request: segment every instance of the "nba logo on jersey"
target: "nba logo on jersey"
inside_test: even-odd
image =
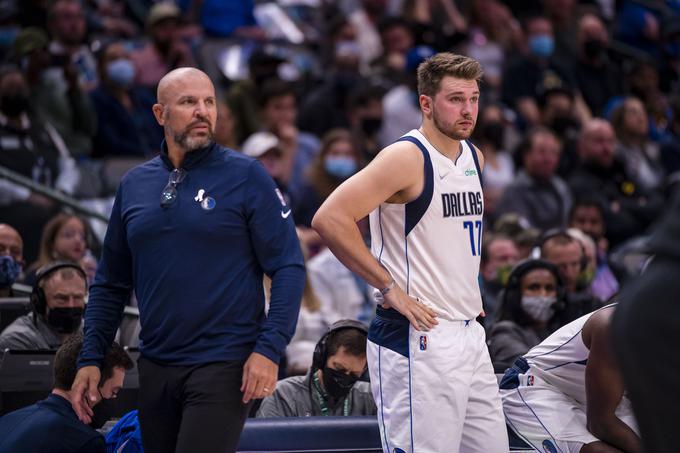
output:
[[[420,349],[421,351],[425,351],[427,348],[427,336],[420,336]]]
[[[531,375],[527,377],[527,386],[533,386],[534,384],[534,377],[535,376]]]

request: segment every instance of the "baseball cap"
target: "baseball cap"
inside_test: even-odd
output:
[[[46,48],[49,43],[49,40],[46,32],[42,29],[38,27],[27,27],[20,32],[16,38],[12,46],[12,55],[17,58],[27,55],[36,50],[42,49]]]
[[[172,19],[181,20],[181,11],[174,3],[168,2],[161,2],[153,5],[150,9],[146,19],[146,27],[150,28],[162,21],[168,19]]]
[[[243,154],[254,158],[258,158],[267,152],[274,149],[278,150],[279,144],[279,140],[273,133],[264,131],[262,132],[257,132],[248,137],[248,139],[243,143],[242,150]]]

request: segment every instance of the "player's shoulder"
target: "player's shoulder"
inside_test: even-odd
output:
[[[484,157],[483,153],[480,148],[479,148],[473,143],[469,140],[465,140],[465,141],[469,147],[470,147],[472,152],[476,154],[480,167],[483,170],[485,160]]]
[[[422,163],[423,159],[423,155],[417,144],[412,141],[404,139],[400,139],[386,146],[377,156],[376,160],[387,160],[391,162],[407,165],[409,164]]]

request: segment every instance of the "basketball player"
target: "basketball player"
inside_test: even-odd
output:
[[[347,266],[379,291],[381,305],[369,330],[367,353],[373,395],[376,402],[384,452],[508,452],[508,442],[498,389],[485,341],[484,329],[474,320],[483,310],[477,278],[479,271],[483,206],[481,185],[482,153],[466,140],[472,133],[478,113],[479,86],[482,70],[478,62],[467,57],[442,52],[424,62],[418,68],[419,103],[423,116],[423,124],[383,150],[366,168],[345,182],[329,197],[316,214],[313,225],[334,254]],[[355,222],[370,213],[371,252],[365,247]]]
[[[641,452],[641,443],[630,402],[624,395],[623,378],[615,361],[613,349],[610,344],[610,320],[616,304],[612,304],[592,313],[585,315],[561,328],[516,361],[512,368],[507,370],[500,386],[504,411],[510,427],[524,440],[537,450],[551,453],[594,453]]]

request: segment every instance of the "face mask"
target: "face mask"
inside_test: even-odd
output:
[[[343,180],[353,175],[357,170],[357,165],[355,160],[352,157],[338,156],[336,157],[327,157],[325,160],[325,169],[330,175]]]
[[[560,115],[556,116],[552,119],[551,126],[552,130],[560,137],[564,137],[565,134],[571,130],[579,130],[579,122],[575,119],[569,115]]]
[[[553,316],[554,312],[553,306],[556,302],[556,296],[522,296],[521,303],[522,308],[533,320],[541,322],[546,322]]]
[[[115,416],[116,412],[116,400],[113,398],[105,398],[101,397],[103,398],[92,408],[93,414],[92,420],[90,425],[93,429],[97,429],[101,428],[104,424]]]
[[[28,110],[29,106],[29,100],[28,96],[22,93],[18,93],[14,94],[4,95],[0,98],[0,110],[8,117],[17,117],[22,113]]]
[[[591,39],[584,42],[583,47],[583,51],[587,58],[591,59],[595,59],[601,56],[605,51],[605,43],[598,39]]]
[[[323,382],[325,390],[332,398],[337,400],[346,396],[350,391],[354,384],[358,381],[358,377],[348,374],[343,373],[331,368],[325,367],[323,370]]]
[[[55,308],[48,308],[47,323],[59,333],[73,333],[80,327],[82,320],[84,309],[77,307],[59,307]]]
[[[554,48],[554,40],[551,36],[545,35],[532,36],[534,37],[529,38],[529,47],[532,53],[536,56],[546,58],[552,55]]]
[[[132,85],[135,77],[135,68],[132,62],[126,59],[118,59],[107,64],[107,76],[111,82],[120,87],[128,87]]]
[[[17,262],[9,255],[0,256],[0,288],[6,288],[11,286],[16,280],[19,276],[21,272],[21,265]]]
[[[504,131],[504,127],[502,123],[497,121],[491,121],[483,125],[480,132],[482,136],[492,143],[494,147],[499,148],[503,148]]]
[[[382,118],[374,118],[368,117],[370,118],[363,118],[361,121],[361,129],[367,136],[371,136],[380,130],[382,123]]]

